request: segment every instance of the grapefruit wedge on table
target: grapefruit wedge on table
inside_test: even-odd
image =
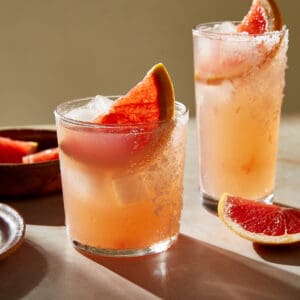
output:
[[[262,244],[277,245],[291,244],[300,242],[300,210],[293,208],[287,208],[246,199],[237,196],[233,196],[225,193],[221,197],[218,206],[218,214],[220,218],[230,230],[242,237],[251,241]]]
[[[275,56],[279,49],[282,41],[282,35],[278,42],[274,44],[271,48],[265,47],[263,42],[256,45],[248,42],[240,42],[222,43],[219,49],[218,44],[215,40],[207,60],[200,62],[199,70],[196,71],[195,80],[199,82],[205,82],[206,84],[215,85],[221,84],[225,80],[231,80],[249,74],[253,68],[261,68],[264,64]],[[249,11],[240,24],[236,28],[236,33],[247,33],[250,35],[256,35],[263,34],[267,32],[280,31],[283,26],[283,22],[280,10],[278,6],[274,0],[253,0],[252,4]],[[198,51],[202,52],[201,47]],[[233,54],[234,50],[237,54]]]

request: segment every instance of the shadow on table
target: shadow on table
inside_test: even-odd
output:
[[[56,226],[60,226],[65,224],[65,220],[62,193],[57,193],[44,196],[34,197],[30,197],[14,199],[1,199],[0,203],[1,202],[5,203],[11,206],[19,212],[23,217],[26,223],[26,224],[35,225]]]
[[[46,274],[48,266],[46,260],[33,244],[26,241],[24,241],[22,245],[16,252],[12,254],[8,257],[0,261],[0,299],[8,299],[12,300],[16,299],[20,299],[29,293],[29,292],[36,287]]]
[[[185,235],[181,234],[175,244],[166,252],[160,254],[134,258],[118,258],[87,256],[91,259],[123,277],[156,295],[165,299],[299,299],[300,288],[298,276],[252,260],[220,248],[205,243]]]
[[[278,247],[280,246],[267,246],[256,244],[254,242],[253,247],[254,249],[260,257],[261,256],[264,260],[274,263],[295,266],[300,266],[300,244],[287,246],[289,245]]]

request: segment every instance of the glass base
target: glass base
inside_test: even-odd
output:
[[[85,252],[86,252],[102,256],[119,257],[132,257],[141,256],[158,253],[162,252],[168,249],[177,239],[177,235],[176,235],[167,239],[152,245],[149,247],[141,249],[114,249],[98,248],[86,245],[74,240],[72,240],[72,243],[74,247]]]
[[[274,200],[274,194],[272,193],[262,199],[259,200],[267,204],[273,204]]]
[[[210,211],[215,212],[217,212],[217,210],[219,199],[216,199],[210,196],[205,193],[202,193],[201,196],[202,203],[204,207]],[[274,194],[272,193],[263,198],[257,200],[268,204],[272,204],[274,199]]]
[[[204,193],[201,193],[201,195],[202,205],[208,210],[213,213],[216,213],[217,211],[218,203],[219,199],[216,199]]]

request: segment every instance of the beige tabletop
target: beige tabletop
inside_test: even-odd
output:
[[[182,216],[181,232],[177,242],[166,252],[160,254],[135,258],[105,258],[91,259],[75,251],[68,241],[64,225],[64,214],[61,194],[29,199],[1,200],[17,209],[24,217],[27,224],[25,240],[19,249],[0,263],[0,299],[185,299],[300,299],[300,246],[275,248],[256,245],[233,234],[223,225],[216,215],[203,207],[199,196],[197,166],[197,152],[195,120],[191,119],[189,123],[184,189],[184,206]],[[276,201],[289,205],[300,207],[300,116],[284,117],[281,125],[276,194]]]

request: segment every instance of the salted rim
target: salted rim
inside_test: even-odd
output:
[[[280,31],[270,31],[260,34],[249,34],[246,32],[218,32],[212,28],[215,25],[219,25],[228,22],[237,25],[241,23],[241,21],[233,21],[223,20],[225,21],[212,22],[202,23],[198,24],[193,27],[192,32],[194,36],[200,36],[202,35],[219,39],[236,38],[239,40],[248,40],[254,37],[268,37],[276,35],[282,35],[288,30],[286,26],[284,25]]]
[[[76,120],[71,118],[66,117],[65,114],[71,110],[69,109],[80,107],[95,98],[95,97],[89,97],[76,99],[67,101],[62,103],[58,105],[54,111],[54,116],[65,122],[74,125],[91,128],[107,128],[130,127],[137,127],[152,124],[160,124],[167,123],[173,120],[179,119],[187,115],[189,111],[187,107],[181,102],[175,101],[175,110],[174,117],[170,120],[166,120],[154,122],[150,122],[131,124],[98,124],[90,122]],[[104,96],[112,100],[116,100],[122,96]],[[78,105],[81,103],[83,105]]]

